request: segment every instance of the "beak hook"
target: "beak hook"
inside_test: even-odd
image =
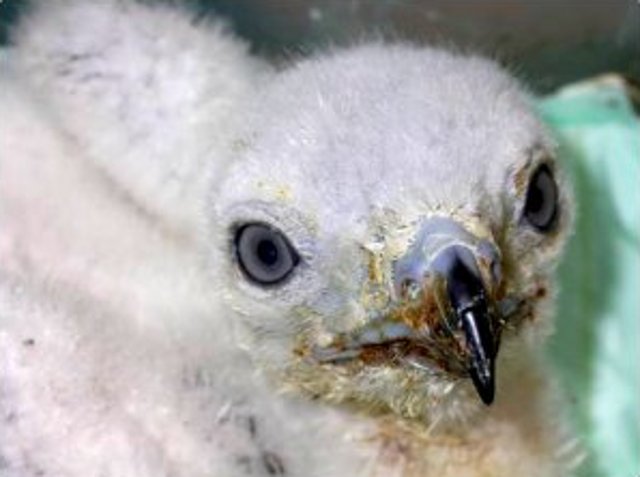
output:
[[[462,326],[466,336],[467,343],[471,356],[471,365],[469,371],[474,385],[479,396],[486,405],[490,405],[493,402],[495,394],[495,354],[490,330],[488,328],[488,319],[483,317],[483,312],[472,309],[468,309],[462,313]]]
[[[495,369],[496,345],[491,327],[491,320],[487,303],[485,289],[478,272],[469,268],[468,261],[456,254],[447,277],[447,287],[449,298],[457,319],[464,331],[468,350],[470,357],[469,373],[479,396],[486,405],[490,405],[494,401],[495,391]]]

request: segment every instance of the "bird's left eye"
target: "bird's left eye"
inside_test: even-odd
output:
[[[558,212],[558,189],[551,170],[548,165],[544,164],[537,168],[531,178],[528,188],[525,201],[523,216],[533,227],[542,232],[549,231],[555,223]]]
[[[234,240],[236,257],[240,268],[247,278],[256,283],[263,286],[279,284],[289,276],[299,261],[299,256],[282,232],[266,224],[258,223],[251,223],[239,227],[236,231]]]

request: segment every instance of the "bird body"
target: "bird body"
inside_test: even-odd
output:
[[[563,416],[563,404],[539,347],[550,328],[551,273],[571,223],[571,198],[553,158],[553,144],[515,81],[490,61],[425,47],[372,43],[309,58],[279,72],[255,57],[218,22],[196,22],[180,8],[120,2],[60,2],[39,3],[16,30],[13,47],[3,53],[0,86],[0,471],[2,477],[61,476],[377,476],[565,476],[576,452]],[[451,287],[459,266],[479,289],[461,309],[453,305],[461,295]],[[560,212],[544,217],[545,177],[555,172]],[[482,373],[471,369],[482,362],[495,368],[495,403],[484,406],[493,400],[494,384],[480,383]],[[416,294],[406,297],[401,277],[412,279]],[[471,329],[457,320],[468,315]]]

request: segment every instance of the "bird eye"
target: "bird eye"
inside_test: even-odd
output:
[[[275,285],[283,281],[292,271],[299,262],[299,256],[284,235],[278,230],[266,224],[254,223],[242,226],[237,229],[234,240],[236,257],[240,268],[247,278],[260,285]]]
[[[542,232],[550,230],[555,223],[558,210],[558,191],[557,186],[550,169],[548,165],[544,164],[536,169],[530,181],[527,192],[524,208],[523,216],[533,227]]]

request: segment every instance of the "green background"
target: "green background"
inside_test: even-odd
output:
[[[621,84],[591,81],[569,87],[539,102],[541,113],[557,134],[565,167],[570,172],[578,205],[576,228],[559,272],[560,286],[557,315],[557,332],[550,342],[549,348],[571,399],[574,421],[590,453],[590,458],[581,471],[584,476],[634,477],[640,475],[640,347],[640,122]]]

